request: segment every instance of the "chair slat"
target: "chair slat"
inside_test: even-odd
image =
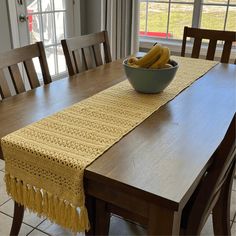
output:
[[[104,35],[105,41],[103,43],[105,58],[105,62],[108,63],[112,61],[111,53],[110,51],[110,47],[108,35],[107,31],[104,31]]]
[[[45,52],[44,47],[42,42],[37,42],[37,45],[40,53],[39,60],[43,76],[44,84],[48,84],[52,82],[51,77],[48,66]]]
[[[21,93],[26,91],[25,88],[20,71],[18,67],[18,65],[12,65],[8,67],[13,83],[15,89],[17,94]]]
[[[210,40],[207,53],[206,59],[211,60],[213,60],[215,55],[216,46],[217,44],[217,40]]]
[[[93,67],[93,59],[91,53],[91,47],[86,48],[88,47],[84,48],[83,50],[84,56],[86,62],[87,68],[88,69],[94,68]]]
[[[187,34],[187,29],[189,28],[185,27],[184,30],[182,44],[181,52],[181,56],[184,57],[185,55],[186,46]]]
[[[80,49],[75,51],[79,52],[77,54],[79,58],[80,59],[76,61],[80,61],[77,66],[79,68],[79,72],[83,72],[89,69],[87,68],[86,67],[86,63],[84,58],[83,49],[83,48]]]
[[[87,63],[84,50],[82,47],[81,52],[82,58],[82,62],[84,66],[85,70],[89,70],[88,69]]]
[[[81,50],[74,50],[76,51],[72,51],[73,56],[75,64],[76,72],[77,73],[85,71],[85,66],[81,59],[82,59],[82,55],[81,52],[82,54]]]
[[[94,55],[96,66],[99,66],[103,64],[102,59],[101,52],[99,46],[100,45],[93,45],[92,48]]]
[[[0,69],[0,94],[2,98],[3,99],[11,96],[11,95],[6,79],[5,80],[4,76],[5,78],[3,70]]]
[[[230,56],[232,46],[232,42],[230,41],[226,41],[224,44],[223,50],[221,58],[221,62],[224,63],[228,63]]]
[[[195,58],[199,58],[199,57],[201,46],[202,39],[200,38],[195,38],[194,41],[192,53],[192,56],[190,57]]]
[[[69,75],[71,76],[75,74],[75,73],[79,73],[78,66],[79,61],[77,64],[75,53],[76,53],[76,50],[71,50],[70,51],[69,46],[66,40],[64,39],[62,40],[61,41],[61,42],[63,50],[64,53],[67,66]]]
[[[32,59],[30,60],[24,61],[24,64],[25,68],[29,81],[31,88],[32,89],[40,86],[40,85],[34,65]]]

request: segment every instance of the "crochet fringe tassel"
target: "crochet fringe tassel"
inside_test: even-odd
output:
[[[6,173],[5,178],[7,193],[18,203],[29,209],[29,210],[38,214],[38,216],[43,216],[67,229],[71,230],[74,233],[88,231],[90,227],[89,223],[87,210],[85,206],[81,206],[79,212],[76,207],[69,203],[69,202],[59,198],[44,190],[37,188],[25,183],[24,182],[13,177]]]

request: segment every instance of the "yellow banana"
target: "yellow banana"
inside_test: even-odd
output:
[[[136,63],[138,59],[135,57],[130,57],[127,61],[127,63],[130,67],[139,68],[138,64],[137,66]]]
[[[163,47],[162,49],[162,53],[159,59],[154,62],[149,68],[154,69],[162,68],[169,60],[170,56],[170,52],[168,48],[167,47]]]
[[[135,64],[139,66],[139,67],[143,67],[146,68],[153,64],[160,56],[162,52],[162,46],[158,44],[157,44],[153,46],[146,55],[136,61]]]
[[[128,66],[135,68],[139,68],[141,67],[135,64],[131,65]]]
[[[169,68],[174,67],[170,64],[166,64],[161,67],[162,68]]]
[[[128,65],[133,66],[131,65],[136,65],[136,63],[138,59],[135,57],[130,57],[127,62]]]

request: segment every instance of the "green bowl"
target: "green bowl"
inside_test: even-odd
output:
[[[134,89],[139,92],[146,93],[158,93],[164,90],[171,82],[173,80],[178,69],[178,63],[171,59],[168,63],[172,65],[174,67],[160,69],[156,69],[136,68],[132,67],[127,64],[127,59],[123,61],[123,64],[126,76]]]

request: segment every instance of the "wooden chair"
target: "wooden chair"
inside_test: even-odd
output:
[[[230,235],[230,202],[233,178],[235,170],[236,140],[235,134],[236,130],[236,116],[234,115],[224,138],[219,146],[212,156],[210,165],[203,175],[190,199],[185,206],[183,210],[181,220],[180,235],[199,235],[203,227],[211,212],[213,216],[214,235]],[[93,227],[91,233],[102,235],[107,235],[109,230],[110,213],[114,213],[116,214],[144,225],[147,224],[148,220],[133,212],[129,212],[126,210],[107,202],[97,199],[96,198],[93,208],[96,208],[96,215],[92,215],[90,219]],[[88,199],[92,201],[92,199],[86,198]]]
[[[182,234],[187,235],[199,235],[205,223],[211,212],[212,212],[214,233],[216,235],[231,235],[230,230],[230,205],[232,185],[235,171],[236,153],[236,138],[235,134],[236,130],[236,116],[234,116],[223,140],[215,152],[212,157],[212,162],[208,169],[205,173],[193,195],[183,210],[181,226]]]
[[[38,41],[37,43],[23,47],[11,50],[0,54],[0,94],[2,99],[9,97],[11,94],[9,86],[7,82],[4,74],[3,69],[8,69],[16,94],[18,94],[26,91],[25,85],[22,78],[18,65],[18,63],[23,63],[28,79],[31,89],[33,89],[40,86],[39,80],[33,63],[33,58],[38,57],[40,64],[42,72],[44,84],[47,84],[51,82],[51,78],[48,67],[45,53],[43,43]]]
[[[181,56],[185,57],[186,41],[187,37],[194,38],[193,48],[192,50],[191,57],[194,58],[199,58],[200,51],[203,38],[204,39],[208,39],[209,43],[206,58],[208,60],[214,60],[215,52],[218,40],[224,41],[223,49],[220,62],[224,63],[228,63],[229,62],[232,44],[234,42],[236,42],[236,32],[230,31],[225,31],[211,30],[195,28],[190,28],[185,26],[184,29],[183,39],[182,44]]]
[[[107,32],[103,30],[102,32],[86,35],[76,37],[62,40],[61,42],[65,56],[66,61],[69,73],[70,76],[103,64],[100,47],[100,44],[103,44],[104,51],[105,63],[108,63],[112,61],[111,56],[110,49]]]

